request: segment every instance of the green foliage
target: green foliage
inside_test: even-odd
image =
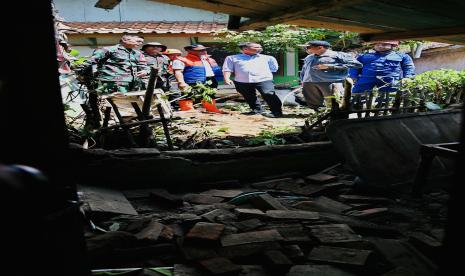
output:
[[[189,87],[183,91],[182,92],[190,98],[194,100],[198,100],[203,101],[210,103],[211,103],[217,92],[216,88],[209,87],[212,83],[211,81],[207,81],[205,84],[198,82],[194,85],[195,86]]]
[[[463,101],[463,97],[465,88],[465,71],[459,71],[447,69],[428,71],[418,75],[411,79],[404,79],[400,89],[407,94],[410,101],[415,104],[418,104],[422,102],[432,102],[438,104],[443,107],[445,107],[449,104],[455,102]]]
[[[240,32],[227,30],[223,30],[215,34],[217,36],[215,39],[226,44],[226,48],[230,51],[234,52],[237,51],[238,44],[242,42],[255,42],[259,43],[264,47],[264,51],[268,53],[277,53],[284,52],[290,48],[297,48],[299,44],[304,44],[311,40],[327,40],[332,44],[335,49],[345,49],[353,45],[359,44],[358,34],[350,32],[337,31],[318,28],[302,28],[294,25],[280,24],[271,26],[262,31],[257,31],[251,30]]]
[[[221,107],[224,109],[228,109],[234,111],[246,112],[250,110],[249,106],[245,103],[228,103],[230,102],[226,103]]]
[[[230,127],[225,127],[227,126],[223,127],[222,127],[217,130],[217,132],[226,133],[228,133],[230,131]]]
[[[279,128],[275,128],[268,130],[262,130],[257,137],[254,138],[248,141],[249,145],[258,145],[262,144],[266,145],[270,145],[285,144],[286,142],[287,141],[283,138],[277,136],[288,133],[296,131],[295,130],[291,128],[287,127],[277,127]]]

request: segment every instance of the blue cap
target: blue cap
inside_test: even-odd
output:
[[[299,46],[309,47],[310,46],[318,46],[331,47],[331,44],[329,42],[321,40],[312,40],[314,41],[310,41],[305,44]]]

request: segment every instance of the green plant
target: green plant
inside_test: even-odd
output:
[[[225,127],[227,126],[223,127],[222,127],[217,130],[217,132],[226,133],[228,133],[230,131],[230,127]]]
[[[262,130],[257,137],[255,137],[249,140],[248,144],[251,145],[258,145],[262,144],[269,145],[286,144],[286,140],[282,137],[278,137],[278,135],[282,135],[288,133],[295,132],[295,129],[293,129],[289,127],[279,127],[267,130]]]
[[[239,43],[250,41],[260,43],[264,47],[264,51],[268,53],[279,53],[287,51],[290,48],[297,48],[299,44],[303,44],[310,40],[319,40],[324,39],[330,41],[337,50],[345,49],[354,45],[360,45],[359,38],[357,33],[337,31],[320,28],[302,28],[294,25],[282,24],[276,24],[278,25],[268,26],[264,31],[257,31],[251,30],[240,32],[227,30],[223,30],[216,33],[216,40],[224,43],[228,51],[236,51]]]
[[[193,100],[206,101],[204,102],[212,103],[213,99],[217,93],[217,89],[209,86],[213,83],[210,81],[206,81],[205,83],[197,82],[195,86],[190,86],[182,92],[186,95]]]
[[[228,109],[234,111],[246,112],[246,111],[250,110],[249,106],[245,103],[226,103],[221,107],[224,109]]]
[[[459,71],[448,69],[442,69],[438,70],[428,71],[409,79],[403,79],[400,90],[404,92],[409,102],[413,104],[418,104],[431,102],[440,105],[441,107],[445,107],[452,103],[464,101],[463,99],[465,88],[465,71]]]

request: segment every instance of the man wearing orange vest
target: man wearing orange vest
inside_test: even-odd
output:
[[[222,80],[223,77],[221,68],[218,65],[215,60],[209,57],[206,50],[208,47],[199,44],[195,44],[184,47],[188,54],[184,57],[177,57],[177,59],[173,61],[172,67],[179,87],[182,90],[189,86],[193,86],[198,82],[205,84],[207,81],[211,81],[210,87],[216,88],[218,85],[218,81]]]

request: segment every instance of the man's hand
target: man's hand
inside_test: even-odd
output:
[[[412,79],[410,78],[403,78],[404,79],[401,79],[400,83],[402,84],[400,85],[405,85],[412,81]]]
[[[324,64],[320,64],[313,66],[313,69],[322,70],[327,70],[332,68],[331,66]]]
[[[178,82],[178,86],[181,90],[185,90],[189,85],[188,84],[184,82],[180,82],[179,84]]]
[[[229,79],[224,79],[224,83],[227,85],[233,85],[233,81]]]

